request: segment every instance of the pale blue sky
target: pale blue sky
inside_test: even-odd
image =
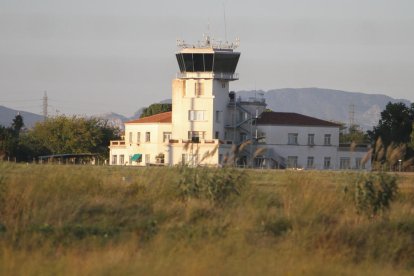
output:
[[[228,40],[240,37],[241,44],[238,50],[242,53],[238,68],[241,80],[231,83],[232,90],[241,90],[307,87],[317,87],[369,93],[378,93],[414,101],[414,0],[324,0],[248,1],[222,0],[198,1],[178,0],[174,1],[102,0],[0,0],[0,105],[40,113],[43,91],[47,91],[50,101],[50,113],[81,114],[88,115],[112,111],[130,116],[139,108],[171,97],[171,81],[178,69],[175,58],[177,37],[192,43],[200,40],[210,21],[210,33],[217,39],[224,39],[223,2],[226,10]]]

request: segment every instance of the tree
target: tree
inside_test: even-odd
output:
[[[398,161],[403,159],[404,167],[410,167],[412,159],[414,155],[412,139],[413,135],[414,109],[414,104],[407,106],[403,103],[388,103],[384,111],[381,112],[381,118],[379,121],[378,125],[373,128],[373,131],[368,131],[368,134],[373,145],[373,164],[382,169],[384,165],[388,165],[390,169],[395,168]]]
[[[152,104],[148,107],[144,109],[142,114],[141,114],[140,118],[142,118],[157,114],[170,111],[172,110],[172,104],[165,104],[155,103],[157,104]]]
[[[19,140],[20,132],[24,125],[23,118],[19,113],[13,120],[11,127],[0,126],[0,159],[9,158],[15,158],[20,155]]]
[[[344,126],[341,129],[339,138],[340,142],[340,143],[347,144],[355,143],[358,144],[365,144],[369,143],[369,139],[368,134],[364,133],[359,127],[358,125],[352,125],[348,128]]]
[[[58,116],[49,119],[43,122],[38,123],[22,137],[22,144],[27,151],[27,158],[30,159],[40,155],[51,154],[82,153],[96,153],[106,158],[109,153],[108,147],[111,140],[119,139],[119,129],[113,127],[108,124],[106,120],[95,118],[91,118]]]
[[[368,131],[368,134],[372,143],[376,142],[378,138],[381,138],[384,145],[386,147],[392,144],[406,144],[410,142],[411,138],[411,134],[413,130],[414,112],[414,104],[411,104],[411,106],[407,106],[403,103],[393,103],[389,102],[386,106],[385,110],[381,112],[381,118],[379,121],[378,125],[373,128],[373,131]]]

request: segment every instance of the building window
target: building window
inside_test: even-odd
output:
[[[120,165],[124,165],[124,155],[120,155],[119,157],[119,161]]]
[[[308,145],[312,145],[316,144],[314,143],[314,139],[315,135],[313,134],[308,134]]]
[[[219,139],[219,133],[217,130],[215,133],[215,139]]]
[[[288,168],[297,168],[297,167],[298,163],[297,165],[298,157],[296,156],[288,156],[287,160],[287,164]]]
[[[220,119],[221,116],[220,115],[221,111],[216,111],[216,118],[215,119],[216,123],[220,123],[221,117]]]
[[[141,141],[140,136],[140,132],[137,132],[137,143],[140,143],[140,139]]]
[[[149,164],[150,162],[150,154],[145,154],[145,164]]]
[[[223,154],[219,154],[219,164],[222,164],[223,162]]]
[[[198,139],[199,140],[204,139],[204,132],[202,131],[188,131],[188,139],[194,141]]]
[[[145,142],[150,142],[151,138],[150,136],[150,132],[146,132],[145,137]]]
[[[365,169],[365,164],[362,163],[362,158],[356,158],[355,161],[355,168],[358,169]]]
[[[243,142],[247,140],[247,134],[245,133],[240,133],[240,142]]]
[[[184,166],[186,163],[186,154],[182,154],[181,162]]]
[[[222,82],[221,86],[222,84],[222,88],[225,88],[226,87],[226,83],[224,82]]]
[[[200,82],[196,82],[195,85],[195,94],[196,96],[200,96],[204,95],[204,84]]]
[[[133,133],[131,132],[129,132],[129,143],[131,144],[133,140]]]
[[[291,145],[297,145],[298,143],[298,134],[296,133],[289,133],[288,136],[288,144]]]
[[[188,120],[193,121],[204,121],[206,120],[205,111],[203,110],[189,110],[188,113]]]
[[[340,169],[350,169],[350,158],[340,158]]]
[[[307,168],[314,168],[314,157],[312,156],[308,156],[307,161]]]
[[[112,155],[112,165],[117,165],[117,155]]]
[[[329,157],[325,157],[324,160],[324,169],[330,169],[331,167],[331,158]]]
[[[171,138],[171,134],[172,136],[171,132],[163,132],[163,140],[164,144],[166,142],[168,143]]]
[[[325,134],[324,137],[324,145],[331,145],[331,134]]]

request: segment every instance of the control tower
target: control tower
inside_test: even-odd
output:
[[[212,42],[207,35],[203,42],[193,45],[186,44],[182,41],[178,41],[179,50],[176,54],[179,70],[177,77],[172,83],[172,138],[181,141],[188,141],[192,143],[197,143],[197,147],[204,148],[202,151],[211,150],[207,145],[211,148],[220,144],[231,144],[231,141],[227,142],[225,136],[225,126],[228,115],[229,89],[229,82],[239,79],[235,71],[241,53],[233,51],[238,47],[238,42],[234,43],[220,43]],[[211,162],[217,164],[220,160],[217,154],[217,160]],[[186,163],[197,163],[187,159]]]
[[[203,42],[195,45],[190,45],[178,40],[178,45],[180,49],[176,56],[179,67],[179,72],[176,79],[173,80],[172,89],[172,102],[173,106],[172,125],[173,125],[172,136],[175,139],[186,139],[194,141],[220,139],[224,139],[224,134],[225,118],[227,118],[227,104],[229,100],[229,82],[239,79],[235,71],[241,53],[233,51],[237,47],[239,43],[213,43],[207,35]]]

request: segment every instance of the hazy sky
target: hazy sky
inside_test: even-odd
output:
[[[41,114],[41,99],[46,89],[49,99],[49,114],[97,114],[111,111],[130,116],[139,108],[171,97],[171,82],[178,70],[174,54],[177,50],[176,39],[181,38],[188,42],[198,42],[210,26],[210,33],[217,40],[224,39],[224,5],[226,17],[228,41],[239,37],[241,57],[238,67],[240,80],[231,83],[231,90],[242,90],[309,87],[331,88],[350,91],[382,94],[414,101],[414,0],[277,0],[253,1],[217,0],[203,1],[173,0],[169,1],[111,0],[0,0],[0,105]]]

